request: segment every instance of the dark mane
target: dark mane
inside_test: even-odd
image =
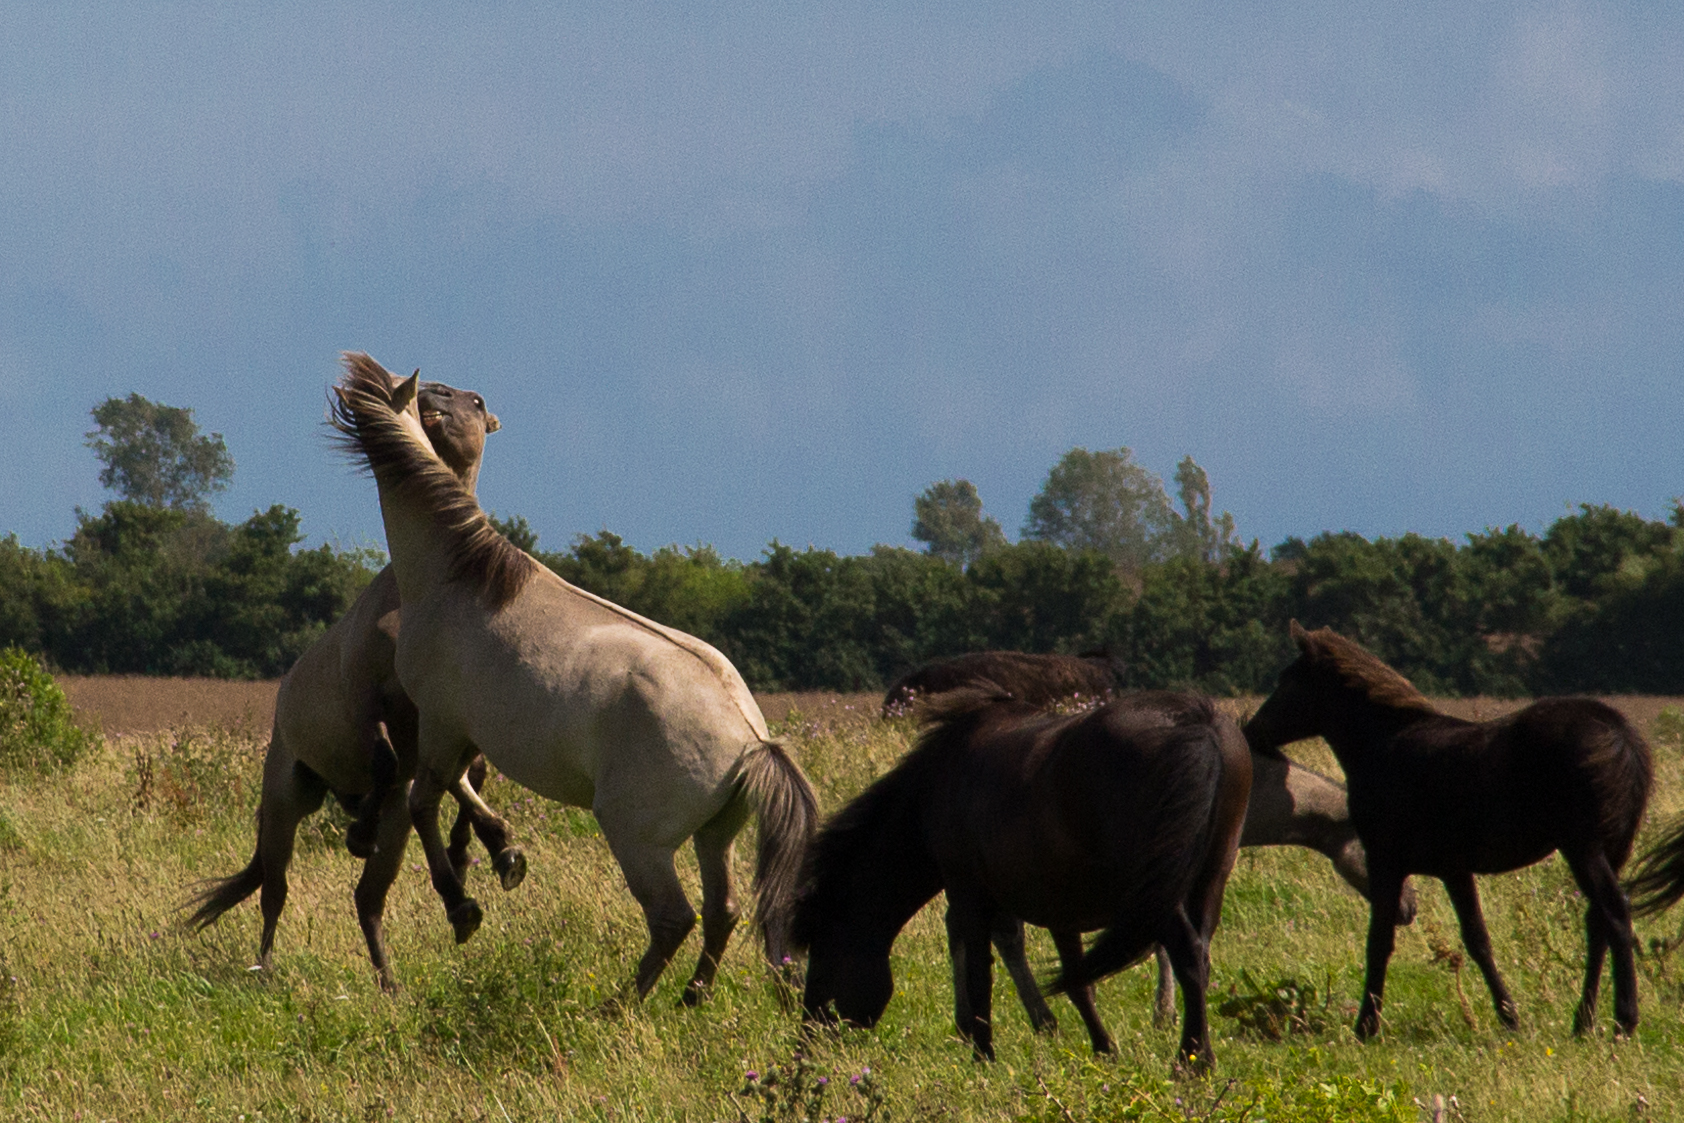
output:
[[[391,401],[394,378],[367,354],[348,352],[342,356],[345,371],[330,402],[330,423],[343,435],[342,444],[350,454],[363,460],[380,483],[431,512],[450,552],[449,578],[474,587],[489,606],[498,609],[517,596],[539,565],[497,531],[458,477],[399,422]]]
[[[1391,707],[1415,709],[1433,713],[1437,712],[1433,704],[1404,677],[1358,644],[1325,627],[1302,634],[1301,647],[1304,658],[1315,664],[1333,670],[1345,685],[1360,692],[1373,702]]]

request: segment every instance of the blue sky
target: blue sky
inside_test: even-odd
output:
[[[1026,11],[982,4],[617,6],[287,5],[232,15],[214,6],[12,4],[0,14],[0,493],[0,528],[37,547],[62,538],[106,497],[83,439],[94,403],[133,391],[182,407],[225,437],[238,471],[216,510],[230,520],[277,501],[300,509],[311,541],[380,542],[374,487],[329,449],[321,419],[341,349],[482,392],[507,426],[489,442],[480,495],[488,508],[528,517],[549,549],[607,527],[641,548],[702,541],[750,559],[772,538],[852,552],[907,540],[913,495],[938,478],[968,477],[1009,531],[1063,450],[1125,446],[1166,479],[1188,453],[1210,472],[1217,504],[1266,545],[1331,529],[1452,536],[1514,521],[1539,531],[1571,503],[1604,501],[1660,518],[1684,481],[1684,15],[1668,4],[1077,5]]]

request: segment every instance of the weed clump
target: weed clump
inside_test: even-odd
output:
[[[246,737],[233,730],[215,728],[195,730],[178,730],[140,742],[134,749],[130,777],[133,788],[133,807],[138,815],[160,810],[177,825],[190,825],[248,807],[260,781],[260,749]]]
[[[74,723],[72,707],[62,690],[36,659],[20,648],[9,647],[0,652],[0,770],[10,773],[43,773],[69,768],[100,740]]]

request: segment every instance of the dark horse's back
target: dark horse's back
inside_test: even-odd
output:
[[[995,688],[1032,707],[1046,707],[1073,697],[1103,701],[1117,688],[1117,665],[1108,654],[1067,655],[996,651],[970,653],[928,663],[901,676],[886,691],[883,706],[885,716],[905,712],[918,697],[927,698],[969,688],[984,687]]]

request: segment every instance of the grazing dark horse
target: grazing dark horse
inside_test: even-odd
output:
[[[828,822],[809,851],[793,926],[793,943],[809,950],[804,1008],[809,1021],[875,1025],[893,992],[889,951],[902,926],[936,893],[945,889],[957,1028],[982,1058],[992,1058],[990,938],[1002,915],[1050,928],[1060,951],[1063,971],[1052,989],[1071,992],[1088,1021],[1096,1052],[1110,1052],[1111,1040],[1091,1011],[1091,984],[1146,955],[1156,943],[1166,947],[1183,994],[1183,1026],[1177,1061],[1202,1072],[1213,1062],[1206,1019],[1208,949],[1243,825],[1252,761],[1236,724],[1204,698],[1155,692],[1128,696],[1080,714],[1051,716],[1001,693],[970,689],[944,696],[927,713],[928,726],[913,751]],[[1084,955],[1079,934],[1098,929],[1104,931]]]
[[[1509,871],[1536,863],[1559,849],[1586,900],[1587,959],[1582,995],[1574,1017],[1575,1035],[1593,1028],[1604,956],[1613,951],[1616,1025],[1621,1033],[1631,1034],[1638,1022],[1633,929],[1617,873],[1627,859],[1651,789],[1652,765],[1646,742],[1616,710],[1590,698],[1549,698],[1494,721],[1471,722],[1439,713],[1409,682],[1360,646],[1326,628],[1309,633],[1293,622],[1290,634],[1301,652],[1244,730],[1255,753],[1318,734],[1327,740],[1346,774],[1351,819],[1366,850],[1371,888],[1365,991],[1354,1032],[1364,1041],[1378,1031],[1387,964],[1393,949],[1397,894],[1405,876],[1419,874],[1440,878],[1457,913],[1464,945],[1485,976],[1500,1021],[1510,1029],[1518,1025],[1517,1009],[1496,968],[1473,875]]]
[[[1107,654],[1070,655],[1025,653],[1010,651],[988,651],[969,653],[928,663],[902,675],[886,690],[882,712],[886,718],[906,713],[915,700],[987,683],[1021,701],[1036,706],[1047,706],[1073,698],[1104,701],[1116,688],[1117,663]]]
[[[1349,817],[1345,786],[1295,763],[1277,750],[1254,755],[1252,788],[1240,847],[1300,845],[1328,856],[1338,874],[1366,898],[1369,892],[1366,859]],[[1044,707],[1072,701],[1103,701],[1113,693],[1113,664],[1108,657],[1029,654],[1013,652],[981,652],[933,662],[905,675],[887,690],[883,704],[884,716],[895,716],[916,701],[960,689],[998,686],[1021,702]],[[1013,917],[1001,916],[993,940],[1034,1029],[1051,1032],[1058,1025],[1028,965],[1022,922]],[[1156,954],[1158,977],[1154,1007],[1154,1024],[1166,1025],[1173,1016],[1174,982],[1168,955],[1160,947]],[[1417,907],[1414,889],[1406,881],[1400,899],[1398,924],[1411,924]]]

